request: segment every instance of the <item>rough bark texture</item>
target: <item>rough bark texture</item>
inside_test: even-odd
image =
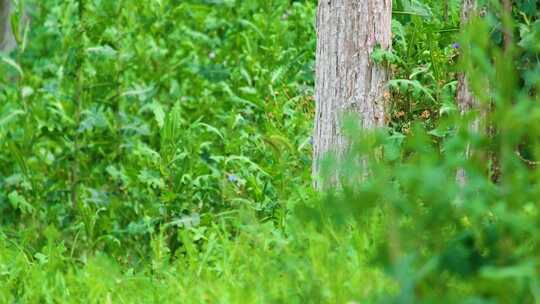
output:
[[[472,110],[479,110],[478,100],[474,97],[470,89],[467,77],[464,72],[458,75],[457,100],[458,106],[462,115]],[[476,14],[478,8],[477,5],[476,0],[463,0],[461,11],[461,23],[462,27],[466,25],[474,14]],[[457,182],[462,185],[466,184],[466,173],[464,169],[460,168],[457,173]],[[469,127],[469,132],[476,132],[480,131],[480,117],[477,117],[471,124]],[[465,157],[470,157],[471,152],[468,144]]]
[[[320,159],[328,152],[334,152],[339,156],[346,148],[346,142],[341,129],[341,119],[345,113],[350,112],[357,114],[362,118],[362,128],[372,128],[385,125],[385,117],[384,94],[388,77],[387,71],[382,67],[375,64],[371,59],[371,55],[375,47],[379,46],[385,49],[391,48],[391,18],[392,0],[320,0],[318,4],[317,20],[316,93],[316,111],[314,141],[314,154],[313,175],[315,184],[319,176]]]
[[[0,0],[0,52],[4,52],[8,53],[12,51],[16,48],[16,44],[12,29],[10,20],[11,8],[11,0]]]
[[[477,102],[470,90],[467,78],[464,73],[459,73],[458,77],[457,100],[460,111],[464,113],[472,109],[477,107]],[[461,21],[462,27],[466,25],[469,21],[472,16],[476,13],[477,7],[476,0],[463,0],[462,4],[461,17]]]

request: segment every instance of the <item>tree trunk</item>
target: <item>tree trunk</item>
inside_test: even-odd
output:
[[[504,43],[504,51],[508,51],[512,43],[513,37],[512,33],[512,29],[507,23],[504,27],[503,39]],[[503,20],[505,17],[511,19],[512,17],[512,4],[511,0],[504,0],[502,1],[504,13],[508,16],[503,16]]]
[[[344,153],[347,144],[341,129],[341,119],[345,113],[353,113],[361,116],[363,128],[373,128],[385,125],[385,115],[384,94],[388,77],[387,71],[373,62],[371,56],[375,47],[379,46],[384,49],[389,49],[391,45],[391,16],[392,0],[319,0],[317,18],[316,97],[316,112],[315,123],[313,175],[315,186],[319,186],[317,182],[320,172],[320,161],[328,151],[336,153],[338,157]]]
[[[0,52],[8,53],[12,51],[16,48],[16,42],[12,32],[10,13],[11,15],[11,0],[0,0]]]
[[[460,73],[458,76],[457,100],[460,111],[464,113],[472,109],[477,107],[477,102],[470,90],[467,78],[465,73]],[[466,26],[473,15],[477,11],[477,7],[476,0],[463,0],[462,4],[461,15],[461,24],[462,28]]]
[[[478,102],[471,92],[466,74],[462,72],[458,74],[457,101],[462,116],[472,110],[479,110],[479,106]],[[472,17],[477,11],[477,5],[476,0],[463,0],[461,11],[461,24],[462,28],[466,26]],[[465,170],[463,168],[459,168],[456,177],[457,181],[461,186],[465,185],[467,179]],[[476,132],[480,131],[480,117],[476,117],[471,123],[469,127],[469,132]],[[471,153],[470,145],[467,145],[465,155],[466,159],[470,157]]]

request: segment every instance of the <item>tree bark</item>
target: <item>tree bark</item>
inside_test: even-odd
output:
[[[504,29],[503,37],[504,45],[504,51],[508,51],[512,43],[513,36],[512,33],[512,28],[510,28],[507,23]],[[504,14],[508,15],[504,17],[508,18],[512,18],[512,4],[511,0],[503,0],[502,2],[503,6]]]
[[[392,0],[319,0],[317,16],[316,93],[316,113],[315,122],[313,175],[315,187],[319,187],[318,180],[320,173],[320,162],[326,153],[331,152],[340,157],[346,149],[347,144],[341,129],[341,119],[345,113],[353,113],[359,115],[361,119],[361,126],[368,129],[385,125],[385,115],[384,94],[388,78],[388,74],[385,68],[375,64],[371,58],[372,53],[377,46],[388,50],[391,46],[391,20]]]
[[[0,52],[8,53],[12,51],[16,48],[16,42],[13,33],[11,25],[11,17],[10,19],[11,11],[11,0],[0,0]]]
[[[457,103],[462,116],[473,110],[479,110],[479,104],[477,99],[472,94],[466,74],[463,72],[458,74],[457,99]],[[461,24],[462,28],[467,25],[472,17],[476,14],[478,9],[476,0],[462,0],[461,17]],[[467,179],[465,170],[463,168],[459,168],[456,177],[457,181],[461,186],[465,185]],[[469,126],[469,132],[480,132],[480,119],[482,118],[478,117],[473,120]],[[465,154],[465,158],[469,158],[472,152],[471,151],[470,145],[467,145]]]

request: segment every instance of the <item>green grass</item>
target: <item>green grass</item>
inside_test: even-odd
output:
[[[158,233],[151,242],[153,248],[151,256],[144,266],[135,268],[120,264],[101,252],[75,258],[60,240],[55,240],[52,231],[45,232],[52,237],[40,253],[30,256],[17,246],[3,238],[0,245],[0,301],[7,303],[141,303],[296,303],[314,302],[343,303],[355,302],[368,303],[376,296],[395,285],[379,271],[366,265],[366,258],[372,250],[370,238],[367,233],[352,230],[344,231],[319,231],[310,225],[290,224],[288,233],[280,232],[271,223],[261,224],[247,212],[238,216],[234,238],[226,228],[226,220],[207,229],[203,241],[195,239],[195,233],[187,230],[182,237],[186,242],[184,252],[173,257]]]

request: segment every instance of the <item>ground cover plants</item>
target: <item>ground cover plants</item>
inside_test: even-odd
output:
[[[352,146],[343,162],[326,164],[338,169],[344,181],[340,188],[319,193],[312,189],[311,158],[314,104],[315,22],[316,1],[270,0],[189,0],[131,1],[69,0],[21,1],[15,1],[14,26],[26,13],[32,22],[16,27],[19,49],[0,58],[0,303],[535,303],[540,301],[539,262],[538,121],[538,37],[540,33],[536,0],[514,1],[511,13],[495,1],[479,1],[484,14],[467,27],[460,26],[460,1],[399,0],[394,2],[392,51],[375,52],[373,60],[391,69],[389,127],[369,133],[357,129],[352,121],[344,125]],[[460,114],[455,101],[458,72],[466,72],[483,109],[490,108],[484,118],[485,132],[474,132],[467,126],[479,113]],[[361,172],[358,159],[368,159],[371,173],[367,179]],[[456,172],[461,168],[467,172],[467,184],[456,183]],[[511,33],[511,44],[505,44],[505,34]],[[475,151],[469,159],[464,156],[467,149]]]

